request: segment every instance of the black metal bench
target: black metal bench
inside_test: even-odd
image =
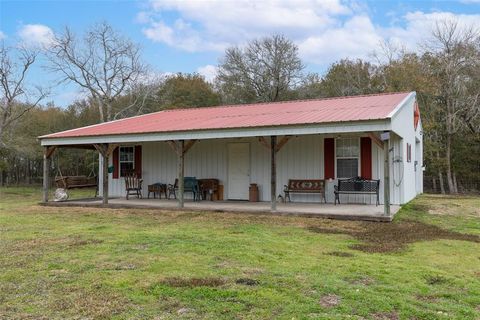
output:
[[[291,202],[290,195],[292,193],[308,193],[312,194],[313,193],[320,194],[326,204],[325,191],[325,181],[317,179],[290,179],[287,185],[284,186],[284,202],[288,198],[289,202]]]
[[[338,186],[334,185],[335,203],[336,206],[337,200],[340,205],[340,194],[365,194],[376,195],[376,205],[380,204],[379,203],[379,190],[380,180],[372,180],[364,179],[360,177],[354,177],[356,178],[344,179],[338,179]]]

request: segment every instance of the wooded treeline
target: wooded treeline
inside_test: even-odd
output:
[[[437,22],[429,41],[423,44],[421,53],[410,52],[387,43],[380,44],[370,59],[342,60],[332,64],[323,75],[306,73],[296,45],[284,36],[276,35],[251,41],[245,47],[229,47],[219,62],[217,76],[211,84],[198,74],[177,74],[166,76],[152,76],[148,66],[142,62],[140,48],[104,23],[94,26],[80,39],[68,29],[56,35],[52,45],[37,51],[22,50],[20,54],[11,48],[0,47],[0,75],[2,102],[0,113],[0,180],[2,185],[40,182],[43,151],[35,137],[44,134],[165,109],[212,106],[230,104],[319,98],[389,92],[416,91],[424,131],[425,185],[427,190],[445,193],[478,192],[480,180],[480,37],[477,30],[462,28],[454,21]],[[47,58],[46,68],[58,74],[60,81],[74,83],[85,92],[87,98],[75,102],[65,107],[47,103],[45,89],[25,86],[29,68],[39,54]],[[98,156],[93,151],[73,150],[58,150],[53,159],[54,172],[65,175],[94,174],[98,167]]]

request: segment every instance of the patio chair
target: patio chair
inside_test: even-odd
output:
[[[191,192],[193,195],[193,200],[195,201],[200,200],[200,192],[199,181],[195,178],[197,177],[184,177],[184,193]],[[175,179],[174,185],[170,184],[168,186],[168,199],[170,199],[170,196],[173,195],[175,200],[176,199],[177,199],[176,193],[178,190],[178,179]]]
[[[138,199],[139,198],[142,198],[142,192],[141,194],[142,188],[142,184],[143,180],[137,177],[136,173],[129,173],[124,176],[125,180],[126,198],[128,201],[129,199],[129,195],[136,195]]]

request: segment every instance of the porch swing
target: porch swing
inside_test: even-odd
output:
[[[98,178],[95,173],[95,155],[93,155],[92,168],[88,176],[83,175],[75,176],[63,176],[60,167],[59,157],[57,155],[57,174],[55,178],[56,191],[55,192],[55,201],[64,201],[68,199],[68,190],[72,189],[91,188],[95,187],[95,198],[98,193]]]

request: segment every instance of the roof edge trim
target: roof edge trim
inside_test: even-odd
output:
[[[387,115],[387,118],[392,118],[408,103],[412,97],[414,98],[416,97],[416,93],[415,91],[411,91],[395,108]]]

